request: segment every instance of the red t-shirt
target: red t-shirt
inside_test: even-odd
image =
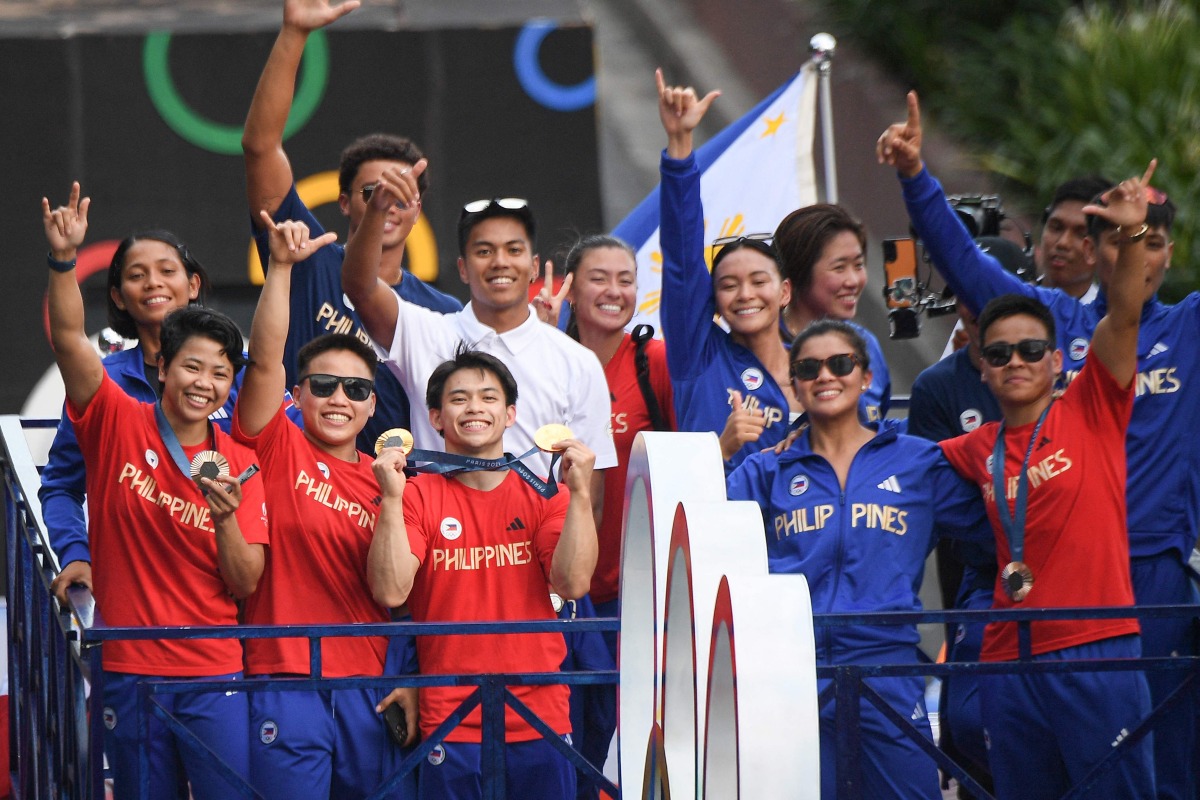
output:
[[[109,626],[237,625],[235,602],[219,572],[215,533],[208,506],[199,487],[177,467],[158,432],[154,405],[132,399],[106,373],[96,394],[82,414],[72,403],[66,404],[85,460],[94,592],[99,613]],[[134,674],[185,677],[227,674],[242,670],[242,647],[236,639],[113,642],[103,644],[103,663],[105,670]],[[236,515],[242,535],[249,544],[267,543],[263,481],[254,478],[243,484],[243,498]],[[213,427],[213,441],[182,449],[189,461],[202,450],[215,449],[226,458],[235,476],[255,461],[255,454]]]
[[[1091,358],[1062,398],[1053,403],[1030,458],[1024,560],[1033,573],[1034,583],[1027,597],[1018,604],[1007,595],[997,579],[993,601],[994,608],[1088,607],[1133,605],[1126,518],[1126,476],[1125,437],[1134,398],[1132,386],[1122,389],[1099,362]],[[999,520],[989,465],[999,425],[993,421],[965,435],[940,443],[949,461],[960,474],[980,486],[996,538],[998,563],[1001,569],[1012,560],[1009,542]],[[1066,620],[1035,622],[1031,627],[1032,653],[1038,654],[1140,631],[1136,618],[1102,620]],[[1005,475],[1010,514],[1013,510],[1018,475],[1036,422],[1005,430]],[[1017,624],[1009,622],[987,625],[981,657],[984,662],[1017,659]]]
[[[241,429],[235,412],[232,434],[258,451],[270,504],[270,541],[265,570],[257,590],[246,602],[247,624],[312,625],[389,621],[388,611],[373,600],[367,581],[367,559],[381,496],[371,466],[374,459],[360,452],[358,462],[343,462],[318,449],[280,410],[257,437],[249,437]],[[385,637],[323,638],[322,643],[322,675],[327,677],[372,676],[381,675],[388,643]],[[247,641],[247,674],[309,674],[309,645],[307,639],[252,639]]]
[[[598,533],[599,555],[590,590],[591,599],[598,604],[616,599],[618,595],[626,481],[630,452],[636,435],[642,430],[653,430],[653,426],[638,380],[635,360],[636,346],[627,333],[615,354],[604,369],[612,403],[611,424],[618,465],[605,471],[604,513]],[[661,340],[651,339],[646,344],[649,374],[656,399],[671,430],[676,430],[673,391],[667,367],[665,346]]]
[[[552,560],[565,519],[569,496],[565,485],[550,501],[541,497],[512,471],[498,487],[485,493],[446,476],[422,474],[408,481],[404,494],[404,519],[412,552],[421,563],[408,602],[414,621],[443,622],[555,619],[548,581]],[[562,633],[539,634],[496,634],[416,637],[421,672],[427,674],[533,672],[557,672],[567,652]],[[510,691],[559,734],[569,733],[568,687],[564,685],[510,687]],[[475,687],[423,688],[420,693],[420,724],[424,735],[429,735]],[[449,741],[480,742],[481,713],[478,708],[445,738]],[[506,709],[506,740],[523,741],[538,739],[538,734],[511,709]]]

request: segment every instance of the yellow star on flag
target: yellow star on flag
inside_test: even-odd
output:
[[[781,111],[778,116],[774,118],[766,117],[764,120],[766,127],[760,138],[766,138],[775,135],[786,120],[785,113]]]

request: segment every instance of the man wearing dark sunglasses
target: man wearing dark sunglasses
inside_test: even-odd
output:
[[[995,608],[1132,606],[1122,446],[1134,398],[1139,324],[1145,283],[1147,186],[1155,166],[1154,161],[1142,177],[1127,180],[1084,209],[1117,226],[1117,260],[1107,281],[1108,309],[1093,331],[1090,359],[1059,400],[1053,393],[1064,355],[1055,346],[1055,316],[1039,299],[1022,294],[1001,295],[988,303],[979,317],[983,377],[1000,405],[1003,419],[941,444],[953,467],[980,487],[995,531],[1000,574],[994,596]],[[1106,756],[1125,731],[1133,730],[1150,711],[1149,688],[1143,672],[985,675],[980,681],[981,703],[996,794],[1001,800],[1066,790]],[[1048,620],[1031,626],[1029,653],[1037,661],[1140,657],[1141,643],[1137,619]],[[1134,744],[1094,790],[1098,796],[1155,798],[1152,743],[1147,739]],[[982,661],[1006,661],[1019,657],[1016,623],[992,623],[985,632]],[[905,145],[886,134],[880,141],[897,150]],[[911,169],[906,152],[897,159]]]
[[[429,375],[463,343],[501,359],[521,387],[516,423],[504,434],[505,451],[520,455],[534,448],[533,434],[541,425],[564,423],[596,454],[592,496],[597,522],[603,505],[603,470],[616,465],[616,455],[609,427],[611,407],[604,372],[595,354],[553,327],[540,322],[529,303],[529,287],[538,270],[534,217],[524,198],[492,197],[465,204],[458,225],[460,278],[469,288],[471,302],[457,314],[438,314],[398,298],[379,276],[385,217],[395,203],[409,204],[419,196],[418,180],[425,163],[421,160],[411,172],[393,167],[383,172],[360,224],[347,244],[342,285],[391,371],[399,378],[415,408],[422,401]],[[441,441],[430,419],[414,415],[412,429],[417,449],[439,449]],[[531,456],[530,467],[543,476],[550,471],[549,455],[539,453]]]
[[[315,239],[324,230],[297,193],[293,172],[283,145],[284,129],[293,98],[297,71],[308,36],[360,6],[357,0],[332,5],[328,0],[284,0],[282,26],[261,77],[246,120],[243,139],[248,199],[257,249],[264,269],[268,262],[269,230],[258,216],[265,209],[274,221],[297,220],[305,223]],[[369,341],[361,320],[344,298],[339,279],[344,248],[336,243],[318,251],[294,270],[290,300],[291,321],[284,354],[287,386],[296,384],[298,350],[314,338],[325,333],[349,333]],[[377,177],[389,166],[411,169],[424,155],[410,139],[378,133],[358,138],[343,151],[339,171],[339,208],[348,221],[350,235],[356,230]],[[388,211],[379,275],[392,290],[409,301],[444,313],[461,309],[458,300],[434,289],[404,269],[405,239],[420,215],[420,202]],[[407,397],[392,375],[384,369],[378,374],[376,392],[378,411],[359,436],[359,449],[370,451],[377,436],[388,428],[409,425],[410,409]],[[423,194],[428,179],[422,174],[419,188]]]
[[[1187,561],[1200,531],[1200,471],[1194,467],[1200,429],[1200,336],[1200,293],[1193,292],[1177,305],[1166,305],[1156,297],[1172,257],[1171,231],[1176,208],[1166,196],[1154,189],[1148,199],[1144,253],[1146,272],[1140,292],[1142,311],[1138,350],[1137,389],[1126,439],[1128,524],[1134,591],[1139,605],[1190,604],[1200,602]],[[910,219],[951,288],[976,312],[999,293],[1016,292],[1040,299],[1054,314],[1068,381],[1077,375],[1088,354],[1100,318],[1110,307],[1118,241],[1124,234],[1101,220],[1090,221],[1087,247],[1095,254],[1099,294],[1095,302],[1084,305],[1064,292],[1022,285],[970,244],[946,203],[941,187],[921,163],[919,106],[912,97],[908,121],[891,126],[879,140],[879,157],[898,169]],[[1194,699],[1187,694],[1156,725],[1155,770],[1165,797],[1192,797],[1200,767],[1196,744]],[[1197,635],[1191,619],[1143,619],[1143,653],[1148,657],[1197,653]],[[1158,704],[1177,688],[1183,676],[1173,671],[1152,671],[1149,676],[1153,700]]]
[[[374,350],[354,336],[339,332],[318,337],[300,350],[294,402],[303,412],[303,431],[287,421],[278,401],[286,374],[282,363],[291,279],[297,263],[329,246],[333,232],[312,238],[301,221],[273,223],[262,213],[271,236],[270,264],[252,326],[249,345],[251,360],[235,414],[234,436],[257,451],[269,503],[268,569],[245,609],[248,624],[306,625],[385,622],[389,611],[373,600],[365,570],[382,490],[373,473],[372,458],[356,449],[357,437],[376,410]],[[390,771],[394,748],[375,709],[381,693],[373,690],[341,689],[324,692],[253,692],[250,699],[250,782],[265,798],[322,797],[363,797],[371,794]],[[388,637],[324,640],[320,674],[325,677],[376,677],[384,673]],[[302,639],[254,639],[245,644],[248,674],[307,677],[310,673],[309,645]],[[415,692],[405,696],[407,718],[416,724]]]

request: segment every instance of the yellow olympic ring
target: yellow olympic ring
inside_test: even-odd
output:
[[[420,279],[428,283],[435,283],[439,274],[436,238],[426,217],[422,213],[406,240],[406,248],[409,270]],[[326,204],[337,202],[340,194],[337,171],[326,171],[299,180],[296,185],[298,196],[310,210]],[[252,285],[263,285],[264,273],[255,242],[252,238],[248,250],[248,276]]]

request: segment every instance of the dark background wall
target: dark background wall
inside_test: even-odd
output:
[[[78,178],[93,201],[88,242],[116,241],[138,228],[163,227],[178,232],[209,270],[216,289],[209,303],[231,314],[247,329],[257,294],[247,257],[249,238],[241,151],[214,152],[213,136],[190,142],[168,125],[147,86],[171,87],[193,116],[191,138],[201,119],[238,132],[275,34],[186,33],[169,37],[164,69],[145,65],[148,37],[142,33],[0,40],[0,150],[7,161],[0,210],[5,239],[0,313],[5,333],[0,413],[19,412],[31,387],[54,361],[42,328],[46,246],[40,220],[39,198],[48,194],[53,206],[65,201],[71,180]],[[312,117],[285,142],[297,180],[336,168],[340,149],[357,135],[380,130],[411,135],[429,154],[431,185],[423,206],[436,243],[439,288],[462,295],[455,267],[457,210],[465,200],[497,196],[527,197],[538,216],[542,250],[601,226],[595,107],[587,91],[594,65],[592,28],[577,25],[545,30],[539,46],[519,54],[520,27],[404,31],[334,30],[327,33],[328,63],[325,83]],[[105,325],[103,272],[84,280],[89,332]],[[576,103],[565,105],[523,86],[517,72],[542,78],[544,87],[575,89]],[[323,223],[344,237],[345,227],[334,203],[316,211]]]

